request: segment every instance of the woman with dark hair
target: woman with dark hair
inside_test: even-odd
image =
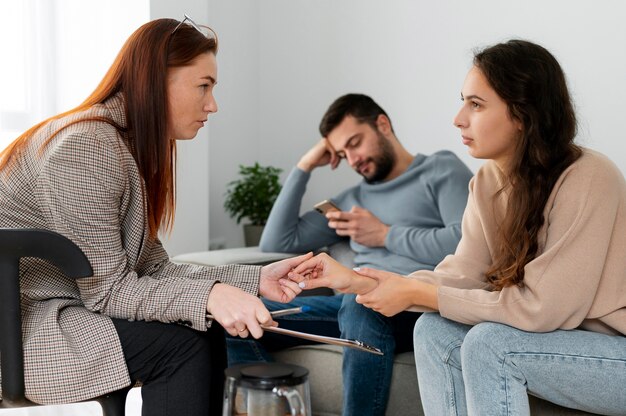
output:
[[[175,140],[193,139],[210,114],[218,110],[212,91],[217,81],[216,55],[218,46],[215,34],[186,17],[181,21],[161,18],[141,26],[126,42],[107,74],[93,93],[79,107],[44,121],[25,132],[0,154],[0,228],[46,228],[68,237],[82,249],[93,267],[93,276],[72,281],[46,262],[30,259],[22,261],[21,288],[27,397],[35,402],[48,404],[83,400],[114,391],[137,381],[142,382],[143,415],[221,415],[223,380],[226,361],[223,328],[233,336],[262,336],[262,326],[275,324],[258,295],[285,303],[302,290],[285,275],[307,255],[262,267],[233,265],[212,268],[171,263],[158,238],[159,230],[169,230],[173,223],[175,199]]]
[[[462,238],[454,255],[447,256],[433,271],[418,271],[407,277],[371,269],[347,270],[323,254],[297,266],[292,276],[318,277],[300,285],[309,288],[324,286],[359,294],[356,301],[389,317],[407,309],[437,311],[421,315],[414,330],[415,358],[423,406],[427,415],[529,415],[528,393],[564,406],[607,415],[626,414],[626,185],[623,174],[607,157],[574,144],[576,121],[564,74],[555,58],[542,47],[526,41],[514,40],[487,48],[476,54],[462,90],[463,105],[454,120],[472,157],[488,160],[470,182],[470,193],[462,224]]]

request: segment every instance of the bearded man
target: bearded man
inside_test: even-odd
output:
[[[454,252],[461,236],[461,219],[467,201],[469,181],[473,173],[450,151],[441,151],[430,155],[412,154],[404,148],[395,135],[390,119],[386,112],[368,96],[360,94],[347,94],[333,102],[323,117],[320,126],[321,139],[303,155],[288,177],[271,211],[260,244],[262,251],[298,253],[317,250],[347,239],[354,256],[354,266],[380,269],[406,275],[421,269],[432,270],[445,256]],[[287,305],[263,300],[269,311],[308,305],[310,312],[276,318],[281,327],[348,339],[356,339],[379,348],[384,352],[384,357],[348,348],[344,349],[343,366],[343,415],[384,415],[389,395],[394,353],[411,351],[413,327],[419,313],[405,312],[392,317],[386,317],[357,303],[354,295],[317,296],[299,297]],[[364,180],[330,199],[339,209],[322,214],[313,209],[300,217],[301,202],[312,171],[323,166],[337,167],[343,158]],[[268,352],[307,342],[300,339],[267,333],[259,340],[228,338],[229,365],[272,359]]]

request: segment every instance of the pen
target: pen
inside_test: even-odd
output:
[[[270,313],[274,318],[277,317],[293,314],[308,312],[312,309],[311,308],[310,306],[305,305],[303,306],[297,307],[284,309],[271,312]]]
[[[312,308],[309,306],[305,305],[303,306],[297,307],[278,310],[270,312],[270,313],[273,318],[293,314],[309,312]],[[207,314],[207,318],[210,319],[214,319],[212,315],[211,314]]]

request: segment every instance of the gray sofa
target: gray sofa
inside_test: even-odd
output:
[[[342,348],[328,345],[310,345],[291,348],[274,353],[274,357],[277,361],[304,366],[310,371],[309,376],[313,414],[317,416],[340,416],[342,407]],[[423,415],[419,394],[413,353],[402,353],[395,356],[390,394],[386,415],[395,416]],[[284,253],[262,253],[256,248],[245,248],[186,254],[174,258],[173,260],[179,262],[209,265],[217,265],[229,263],[262,264],[285,257]],[[530,395],[531,412],[532,416],[579,416],[592,414],[560,407]],[[329,247],[329,254],[339,261],[351,267],[353,254],[345,243]]]

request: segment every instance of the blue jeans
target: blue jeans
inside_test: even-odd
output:
[[[448,320],[435,313],[421,315],[415,326],[414,335],[415,358],[422,402],[426,415],[446,416],[451,415],[530,415],[528,393],[562,406],[605,415],[626,415],[626,336],[612,336],[581,330],[558,330],[547,333],[526,332],[506,325],[488,322],[470,326]]]
[[[280,309],[306,305],[311,307],[311,311],[304,314],[287,315],[276,319],[280,326],[284,328],[347,339],[356,339],[379,348],[384,352],[384,357],[349,348],[344,348],[343,363],[343,416],[355,415],[364,416],[385,414],[392,374],[394,353],[412,351],[412,329],[419,314],[411,312],[407,312],[388,318],[355,302],[355,295],[327,296],[296,297],[290,304],[282,304],[264,299],[263,301],[270,311]],[[273,360],[268,353],[274,351],[297,345],[309,344],[312,342],[295,338],[266,332],[260,340],[234,338],[227,335],[227,345],[229,366],[240,363]]]

